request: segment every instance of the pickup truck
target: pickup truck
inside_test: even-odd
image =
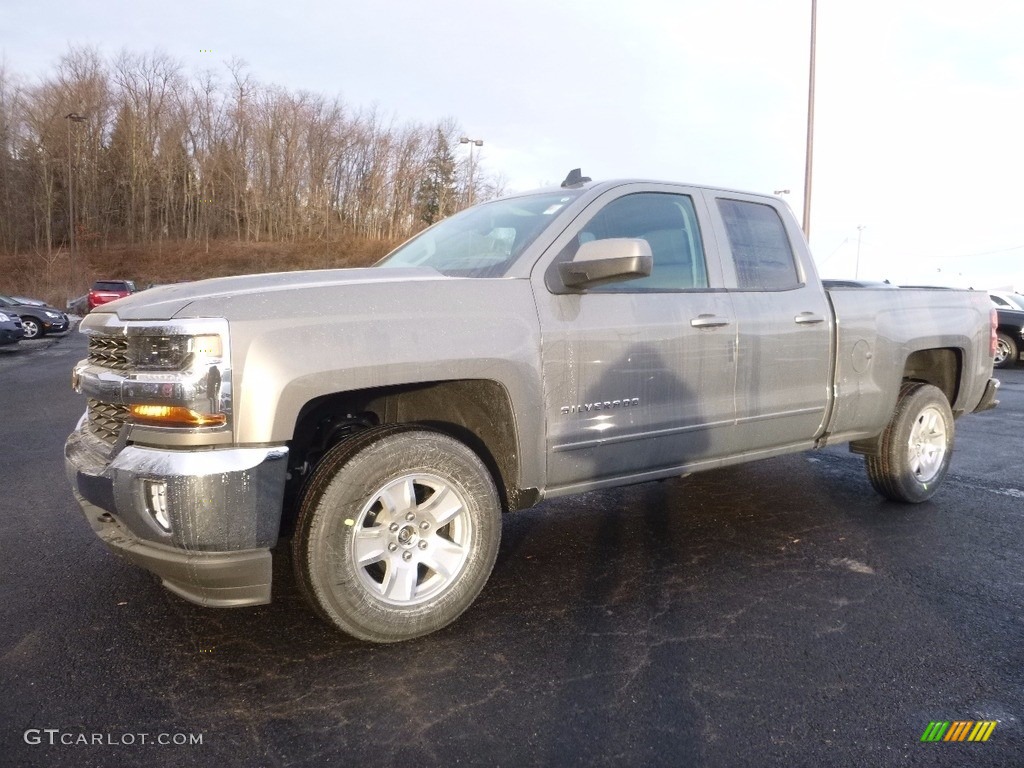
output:
[[[591,182],[576,173],[559,187],[503,198],[470,208],[422,232],[371,268],[238,276],[157,288],[98,307],[82,321],[89,355],[74,368],[73,384],[88,406],[65,446],[67,474],[88,522],[110,548],[159,576],[170,591],[206,606],[248,606],[270,601],[273,548],[290,540],[296,580],[316,612],[339,629],[366,641],[395,642],[435,631],[456,619],[483,589],[499,551],[501,514],[561,496],[665,478],[844,442],[865,458],[869,483],[888,500],[922,503],[938,490],[951,459],[955,418],[996,406],[994,315],[984,292],[823,287],[792,211],[778,198],[692,185],[642,181]]]

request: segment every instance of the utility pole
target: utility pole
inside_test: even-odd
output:
[[[811,24],[808,101],[806,147],[804,196],[803,217],[803,229],[805,237],[809,242],[810,232],[811,199],[812,183],[814,107],[816,54],[816,12],[817,0],[811,0]]]
[[[69,232],[71,289],[68,293],[73,293],[77,290],[75,287],[77,283],[76,277],[77,265],[74,198],[74,189],[72,155],[71,128],[72,124],[84,122],[88,119],[72,111],[65,116],[68,127],[67,135],[68,139],[68,186],[69,208]],[[68,295],[69,300],[76,297]]]

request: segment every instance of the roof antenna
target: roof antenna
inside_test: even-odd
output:
[[[592,180],[591,178],[582,176],[580,167],[575,169],[571,170],[560,186],[564,188],[579,186]]]

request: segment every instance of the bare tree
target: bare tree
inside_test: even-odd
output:
[[[124,51],[108,63],[94,48],[71,48],[56,64],[53,76],[28,89],[0,65],[0,251],[38,253],[48,265],[71,240],[72,226],[84,246],[181,240],[209,242],[223,237],[238,241],[319,240],[358,237],[394,241],[457,209],[465,198],[500,195],[502,184],[474,168],[474,195],[467,195],[467,174],[452,150],[461,130],[451,117],[432,125],[403,123],[375,108],[353,109],[339,99],[257,83],[242,60],[228,62],[224,81],[213,71],[184,76],[181,64],[163,52],[143,53]],[[79,123],[64,118],[72,113],[86,118]],[[75,201],[74,222],[69,208],[72,195]]]

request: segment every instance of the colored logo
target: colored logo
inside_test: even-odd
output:
[[[969,741],[974,742],[988,741],[998,721],[931,721],[920,738],[921,742],[936,742],[940,741],[953,742]]]

